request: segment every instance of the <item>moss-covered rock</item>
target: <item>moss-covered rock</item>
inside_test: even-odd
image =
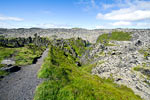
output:
[[[109,46],[109,42],[110,40],[123,41],[127,41],[131,40],[132,36],[131,37],[131,33],[119,31],[114,31],[114,32],[107,34],[106,33],[101,35],[97,38],[97,43],[100,42],[107,46]]]

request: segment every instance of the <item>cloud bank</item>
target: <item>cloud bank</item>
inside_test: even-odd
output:
[[[149,25],[150,21],[150,1],[140,0],[116,0],[116,3],[114,4],[104,4],[103,2],[102,7],[104,7],[104,9],[111,9],[115,7],[115,8],[119,8],[117,9],[108,11],[110,12],[105,13],[101,13],[101,12],[96,15],[96,19],[100,20],[109,21],[109,23],[107,23],[107,26],[111,25],[114,26],[119,27],[128,26],[128,27],[132,26],[136,28],[137,26],[137,28],[141,27],[150,28],[150,23]]]
[[[12,17],[4,16],[0,16],[0,21],[23,21],[24,19],[16,17]]]

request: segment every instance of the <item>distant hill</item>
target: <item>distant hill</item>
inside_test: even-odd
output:
[[[149,29],[119,29],[121,28],[115,29],[97,29],[91,30],[79,28],[66,29],[62,28],[51,28],[47,29],[37,28],[28,28],[30,29],[25,28],[13,29],[8,29],[0,28],[0,34],[2,34],[8,37],[25,37],[34,36],[35,32],[36,33],[41,36],[46,37],[54,36],[60,38],[67,38],[76,37],[80,37],[91,42],[96,42],[97,37],[102,34],[105,33],[109,33],[113,31],[119,30],[120,31],[132,32],[137,34],[140,33],[149,33],[150,31]]]

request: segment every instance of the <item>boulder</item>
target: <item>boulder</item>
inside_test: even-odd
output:
[[[14,65],[15,63],[16,62],[10,59],[5,59],[3,60],[2,60],[1,64],[10,65]]]
[[[142,44],[142,43],[139,39],[135,44],[135,46],[141,46]]]

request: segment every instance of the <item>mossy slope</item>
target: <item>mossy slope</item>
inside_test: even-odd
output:
[[[124,86],[121,86],[114,83],[109,79],[103,79],[95,75],[90,74],[88,68],[92,69],[91,68],[91,66],[96,66],[94,65],[90,65],[84,66],[82,69],[82,66],[80,67],[75,64],[75,60],[72,56],[71,54],[66,55],[64,51],[59,47],[57,46],[51,45],[50,48],[48,57],[45,59],[43,64],[39,72],[38,77],[41,78],[45,78],[46,80],[41,84],[37,87],[35,95],[34,100],[141,100],[140,96],[135,95],[132,90]]]
[[[109,47],[109,42],[110,40],[123,41],[128,41],[132,38],[131,33],[119,31],[115,31],[110,34],[106,34],[106,33],[99,36],[97,40],[97,43],[102,42],[100,43],[104,43],[107,47],[107,44]]]

